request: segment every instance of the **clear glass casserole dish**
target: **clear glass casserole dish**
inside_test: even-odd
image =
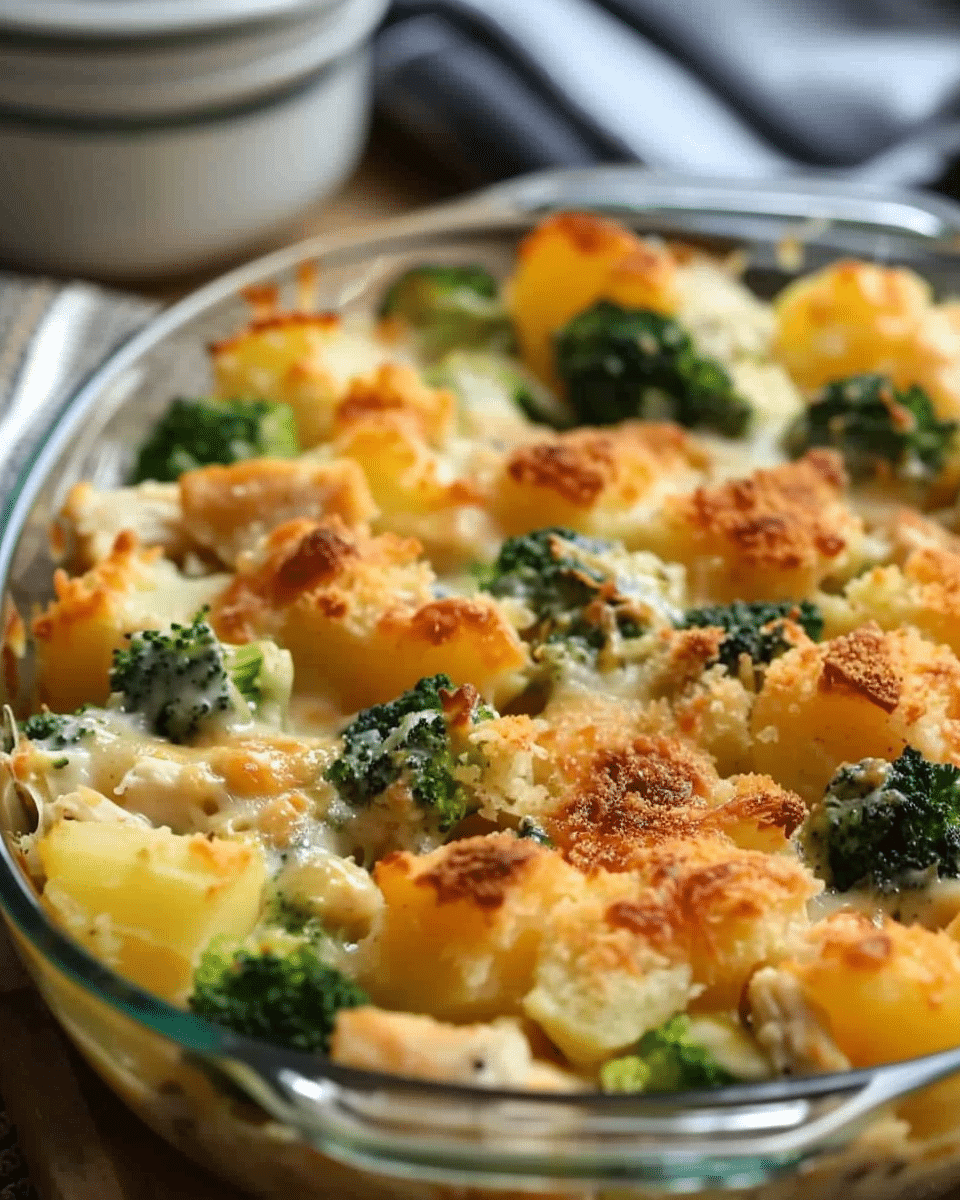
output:
[[[499,1193],[602,1194],[614,1190],[646,1195],[732,1192],[755,1197],[888,1197],[941,1193],[960,1180],[960,1126],[930,1143],[908,1143],[892,1135],[888,1111],[901,1096],[960,1072],[960,1050],[862,1071],[672,1096],[549,1095],[452,1087],[349,1069],[238,1037],[148,995],[112,973],[49,923],[6,837],[0,847],[0,905],[27,966],[54,1012],[85,1057],[146,1121],[178,1147],[252,1190],[266,1194],[447,1197],[489,1188]],[[907,194],[870,196],[834,185],[800,182],[755,186],[657,176],[633,167],[531,176],[349,240],[308,242],[245,267],[171,308],[130,340],[72,396],[52,427],[15,403],[0,431],[0,475],[4,489],[0,568],[6,610],[25,613],[48,596],[52,565],[46,527],[68,488],[81,477],[109,487],[126,475],[131,450],[173,393],[202,389],[206,382],[205,344],[234,331],[247,313],[242,289],[271,283],[295,292],[302,263],[317,262],[321,308],[363,308],[374,303],[387,279],[414,262],[480,261],[502,274],[511,260],[518,238],[548,210],[589,208],[614,214],[638,229],[744,251],[748,283],[767,296],[791,278],[784,249],[802,241],[805,270],[847,253],[912,266],[942,291],[960,291],[960,208],[942,200]],[[4,660],[5,685],[13,700],[29,680],[29,658],[13,666],[9,653]],[[19,813],[0,813],[6,835],[15,831]]]

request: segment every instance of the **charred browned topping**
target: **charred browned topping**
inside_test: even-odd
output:
[[[349,561],[359,556],[360,551],[340,518],[330,517],[321,524],[305,519],[289,521],[275,529],[267,539],[265,559],[248,570],[240,570],[212,606],[211,620],[219,636],[226,641],[243,642],[260,635],[269,625],[270,616],[296,603],[302,595],[331,584]],[[342,616],[346,610],[342,596],[338,594],[325,595],[321,592],[315,598],[317,608],[331,616]]]
[[[255,305],[256,312],[264,315],[256,315],[247,327],[234,336],[210,343],[209,350],[216,357],[234,350],[248,335],[299,327],[312,327],[320,331],[324,331],[338,328],[341,322],[338,314],[329,312],[321,313],[291,312],[278,313],[270,311],[268,305],[270,297],[265,293],[262,301]]]
[[[670,944],[675,939],[676,922],[670,919],[670,914],[658,897],[651,893],[636,900],[617,901],[608,908],[605,915],[606,923],[612,928],[625,929],[655,946]]]
[[[876,931],[867,934],[859,940],[851,943],[844,948],[843,957],[851,966],[863,969],[880,969],[893,955],[893,944],[889,935],[880,931]]]
[[[480,696],[476,688],[470,684],[465,684],[453,691],[440,689],[439,694],[444,714],[450,728],[467,727],[472,723],[472,717],[480,701]]]
[[[422,605],[409,619],[409,631],[411,636],[432,646],[440,646],[465,633],[470,633],[476,637],[479,646],[491,638],[498,638],[506,627],[497,610],[491,606],[475,602],[463,597],[445,597]]]
[[[819,682],[819,690],[825,692],[844,692],[859,695],[889,714],[895,710],[900,700],[903,682],[891,659],[887,641],[878,626],[872,623],[828,643]]]
[[[341,318],[337,313],[331,312],[315,313],[293,312],[286,312],[255,320],[250,324],[249,332],[262,332],[274,329],[284,329],[297,326],[304,327],[311,327],[321,330],[337,329],[341,323]]]
[[[252,310],[254,319],[264,319],[276,313],[279,307],[280,299],[279,287],[275,284],[264,284],[260,285],[252,285],[242,290],[242,296]]]
[[[784,569],[794,569],[810,561],[817,555],[828,558],[837,556],[847,543],[837,528],[836,505],[846,481],[840,458],[830,451],[812,451],[799,461],[769,470],[758,470],[748,478],[730,481],[712,488],[700,488],[676,504],[679,515],[703,535],[732,542],[746,559]],[[830,505],[833,513],[823,512]]]
[[[588,440],[543,442],[521,447],[514,452],[508,461],[506,469],[510,478],[520,485],[551,489],[559,494],[567,503],[580,507],[590,507],[609,482],[614,469],[615,457],[612,439],[598,434]]]
[[[726,635],[723,629],[708,626],[669,632],[669,654],[668,665],[670,680],[674,686],[681,686],[698,677],[707,665],[717,659],[721,645]]]
[[[553,231],[558,231],[579,250],[586,254],[598,254],[629,244],[629,236],[624,229],[613,222],[589,213],[572,212],[559,214],[548,220],[521,242],[517,252],[520,258],[528,254],[540,238]]]
[[[415,881],[418,886],[430,886],[435,889],[438,903],[467,901],[485,910],[494,910],[502,905],[509,889],[533,859],[544,852],[533,843],[507,837],[470,838],[453,844],[433,869],[417,876]]]
[[[435,390],[425,386],[414,369],[401,364],[385,363],[370,376],[353,378],[345,398],[338,404],[335,415],[336,422],[341,425],[390,412],[408,413],[414,418],[420,433],[437,433],[450,414],[455,403],[451,393],[442,389]]]
[[[802,799],[795,793],[783,788],[767,775],[752,774],[738,777],[735,781],[736,795],[717,811],[727,826],[732,819],[755,825],[760,830],[781,829],[787,838],[802,824],[806,816],[806,807]]]
[[[709,949],[715,928],[730,937],[729,922],[755,921],[770,907],[792,897],[800,908],[810,893],[809,881],[798,863],[760,852],[740,850],[720,841],[694,846],[677,842],[665,848],[653,847],[637,862],[643,878],[637,897],[613,903],[606,911],[605,920],[612,927],[626,929],[648,941],[653,947],[687,957],[694,941],[702,952]]]
[[[586,778],[577,795],[547,822],[552,837],[570,863],[584,871],[629,869],[639,848],[691,834],[702,820],[704,799],[711,784],[703,762],[683,744],[673,739],[640,737],[624,749],[602,749],[590,762]]]
[[[292,603],[298,596],[315,588],[328,583],[339,573],[345,561],[356,554],[355,546],[332,526],[321,525],[306,534],[290,555],[278,568],[274,576],[274,600],[276,607]]]

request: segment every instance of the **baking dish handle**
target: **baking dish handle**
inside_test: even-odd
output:
[[[960,1049],[865,1071],[731,1089],[709,1095],[627,1097],[488,1092],[408,1080],[386,1081],[382,1076],[331,1066],[321,1074],[304,1074],[299,1056],[287,1063],[271,1048],[244,1042],[237,1055],[204,1062],[320,1151],[351,1167],[382,1174],[485,1187],[538,1189],[573,1180],[596,1185],[657,1183],[678,1191],[753,1187],[813,1158],[844,1149],[880,1108],[960,1071]]]

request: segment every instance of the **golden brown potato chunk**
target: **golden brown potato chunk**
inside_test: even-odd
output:
[[[542,222],[520,245],[516,267],[509,285],[510,303],[523,358],[540,377],[549,383],[554,375],[551,339],[554,332],[597,300],[606,299],[630,307],[652,309],[669,314],[676,306],[674,275],[676,264],[672,251],[662,244],[638,238],[620,225],[590,213],[560,213]]]
[[[435,596],[433,571],[420,557],[420,543],[388,534],[373,537],[361,530],[351,530],[334,517],[322,522],[292,521],[278,528],[246,562],[215,602],[211,618],[222,640],[240,643],[266,635],[292,652],[297,691],[324,697],[348,713],[393,698],[425,676],[445,671],[457,684],[472,682],[485,697],[496,702],[519,688],[518,673],[527,662],[527,651],[495,601],[487,597]]]
[[[818,802],[839,765],[869,756],[895,760],[909,743],[933,761],[960,763],[960,663],[947,646],[935,646],[910,629],[884,632],[874,623],[827,642],[791,650],[771,664],[752,715],[756,769],[770,773],[810,803]]]
[[[376,1002],[388,1007],[428,1013],[438,1018],[462,1022],[518,1013],[521,999],[530,988],[539,944],[548,933],[550,909],[581,886],[582,876],[553,851],[506,833],[455,841],[421,857],[399,851],[378,862],[373,874],[385,897],[386,908],[381,927],[369,947],[369,972],[364,981]]]
[[[830,451],[813,450],[797,462],[770,469],[761,469],[748,476],[681,495],[668,495],[650,528],[651,549],[667,560],[681,561],[687,568],[690,596],[701,601],[766,600],[800,599],[808,596],[827,578],[852,574],[858,564],[864,528],[861,520],[842,502],[847,480],[839,456]]]
[[[160,548],[141,549],[131,534],[119,534],[111,554],[83,575],[70,577],[61,569],[54,574],[55,599],[33,620],[32,631],[36,648],[38,700],[58,712],[71,712],[83,703],[103,704],[109,695],[109,674],[113,651],[124,645],[125,635],[136,630],[164,628],[173,622],[187,623],[223,589],[224,575],[186,578],[171,562],[161,557]]]
[[[626,422],[612,429],[580,429],[525,443],[508,455],[493,485],[492,511],[506,537],[553,525],[604,538],[622,539],[629,549],[647,549],[647,524],[665,495],[687,490],[704,479],[710,456],[691,436],[674,424]]]
[[[773,349],[801,387],[815,389],[830,381],[862,373],[887,374],[899,388],[919,383],[929,392],[941,417],[956,418],[960,413],[960,310],[956,304],[934,305],[929,285],[912,271],[846,259],[788,285],[776,302],[778,326]]]

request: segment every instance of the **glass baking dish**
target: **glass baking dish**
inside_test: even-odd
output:
[[[253,1191],[280,1196],[454,1197],[531,1191],[555,1195],[723,1193],[775,1200],[793,1197],[912,1197],[942,1193],[960,1180],[960,1127],[928,1144],[906,1141],[891,1109],[899,1097],[960,1072],[960,1049],[870,1070],[671,1096],[548,1095],[455,1087],[352,1070],[236,1036],[149,996],[90,957],[46,919],[6,837],[0,840],[0,907],[33,978],[74,1043],[113,1088],[154,1128],[187,1153]],[[548,210],[587,208],[608,212],[638,229],[744,253],[748,283],[768,295],[789,279],[799,253],[806,271],[844,253],[907,264],[924,274],[939,292],[960,292],[960,205],[917,194],[874,194],[802,179],[761,185],[660,176],[632,166],[530,176],[348,239],[309,241],[246,266],[167,310],[127,342],[73,396],[51,424],[20,398],[0,420],[0,476],[4,490],[0,542],[0,579],[6,612],[28,613],[49,594],[52,566],[47,529],[68,487],[83,477],[108,486],[124,478],[132,448],[174,393],[201,391],[208,382],[204,345],[233,331],[248,315],[243,289],[275,283],[292,300],[304,285],[303,263],[316,263],[320,307],[364,308],[399,269],[419,261],[480,261],[503,273],[521,235]],[[5,688],[13,705],[29,690],[30,656],[15,664],[8,650],[4,658]],[[4,834],[16,830],[19,813],[0,812]]]

